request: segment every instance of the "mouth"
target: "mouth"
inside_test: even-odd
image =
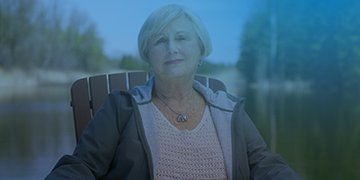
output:
[[[173,59],[175,60],[170,60],[165,62],[166,65],[171,65],[180,63],[184,61],[184,59]]]

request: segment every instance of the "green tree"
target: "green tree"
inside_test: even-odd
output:
[[[206,75],[219,73],[220,71],[225,69],[225,65],[223,64],[219,64],[210,62],[206,60],[203,60],[202,62],[202,66],[197,68],[196,74],[202,74]]]
[[[360,90],[360,70],[360,35],[357,30],[360,29],[360,2],[353,0],[340,0],[318,1],[307,0],[299,1],[276,0],[276,6],[277,28],[277,54],[275,62],[275,71],[278,78],[284,77],[289,80],[295,80],[300,79],[312,81],[314,86],[319,89],[331,90]],[[262,76],[268,79],[269,66],[270,20],[270,7],[256,15],[246,24],[243,36],[241,42],[241,57],[237,64],[238,69],[242,71],[248,78],[252,82],[261,79],[256,77]]]
[[[32,53],[27,51],[23,50],[31,45],[30,38],[33,34],[34,27],[31,21],[33,17],[33,14],[36,4],[35,0],[24,1],[20,0],[0,0],[0,62],[0,66],[7,68],[11,68],[15,66],[20,64],[26,66],[27,61],[26,57]]]
[[[0,0],[0,66],[5,69],[20,68],[24,70],[30,70],[35,68],[52,69],[60,69],[64,70],[71,69],[79,69],[93,72],[101,70],[103,64],[107,59],[103,52],[102,40],[97,34],[95,25],[90,22],[87,17],[77,11],[73,11],[69,19],[67,24],[63,22],[61,7],[57,1],[50,7],[46,7],[36,0]]]
[[[136,70],[149,71],[148,64],[140,59],[140,58],[133,57],[132,55],[123,55],[123,56],[120,61],[120,67],[121,69],[132,70]]]

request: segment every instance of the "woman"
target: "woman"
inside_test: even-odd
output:
[[[301,179],[295,172],[284,163],[280,156],[271,154],[259,133],[243,109],[244,104],[243,99],[234,97],[222,91],[215,93],[194,80],[195,72],[202,59],[209,55],[211,51],[211,42],[206,29],[198,16],[186,7],[177,5],[169,5],[160,8],[153,12],[147,19],[139,32],[138,45],[141,56],[152,68],[155,75],[149,79],[146,86],[138,86],[128,91],[115,90],[109,94],[105,102],[95,115],[86,128],[73,154],[62,157],[47,178],[52,179],[60,178],[79,179]]]

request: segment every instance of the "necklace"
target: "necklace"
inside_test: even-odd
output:
[[[161,100],[171,111],[178,115],[177,120],[179,123],[180,121],[184,122],[188,121],[187,117],[185,115],[190,109],[193,105],[195,101],[196,97],[195,95],[195,91],[193,89],[194,99],[192,103],[188,109],[183,113],[179,113],[175,111],[163,100],[158,96],[156,92],[155,91],[155,96]]]

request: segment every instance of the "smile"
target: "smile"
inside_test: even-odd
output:
[[[173,60],[170,60],[165,62],[166,65],[171,65],[180,63],[184,61],[184,59],[177,59]]]

